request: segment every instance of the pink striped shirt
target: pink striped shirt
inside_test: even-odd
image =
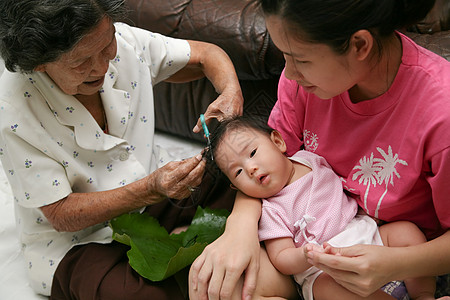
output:
[[[262,206],[262,213],[259,224],[259,237],[261,241],[271,239],[283,237],[293,238],[297,248],[308,242],[322,243],[329,240],[343,230],[356,214],[358,205],[355,200],[346,196],[340,179],[333,171],[325,159],[309,151],[299,151],[290,159],[313,169],[309,173],[287,186],[277,194],[268,199],[263,199]]]

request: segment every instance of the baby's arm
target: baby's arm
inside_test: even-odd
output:
[[[308,262],[304,251],[304,247],[296,248],[292,238],[287,237],[285,238],[280,238],[268,240],[264,241],[268,255],[273,265],[282,273],[286,275],[298,274],[306,270],[311,266]]]

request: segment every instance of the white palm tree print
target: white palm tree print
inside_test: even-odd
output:
[[[303,132],[304,141],[305,149],[311,152],[315,152],[317,149],[319,145],[318,141],[319,137],[314,133],[310,131],[305,129]]]
[[[375,213],[375,217],[378,218],[378,213],[381,203],[383,199],[387,193],[389,184],[394,185],[394,174],[397,178],[401,178],[400,174],[397,172],[396,167],[397,163],[407,166],[407,162],[403,160],[398,158],[398,154],[393,155],[392,147],[390,145],[387,154],[384,150],[378,147],[377,149],[385,160],[376,158],[373,160],[376,161],[376,165],[380,167],[381,170],[378,173],[378,183],[381,184],[384,182],[386,186],[385,192],[383,194],[379,199]]]
[[[399,163],[407,167],[407,162],[399,158],[398,154],[393,155],[392,147],[389,145],[387,153],[379,147],[376,148],[383,158],[374,158],[374,153],[371,153],[369,159],[365,156],[359,160],[359,165],[356,165],[352,170],[359,170],[352,175],[352,180],[357,180],[359,176],[358,183],[367,186],[364,197],[364,208],[368,214],[369,212],[367,202],[370,185],[376,186],[384,183],[386,185],[386,189],[378,201],[374,216],[378,219],[378,212],[381,205],[382,201],[387,193],[389,184],[394,185],[394,177],[401,178],[395,166]]]
[[[378,181],[377,176],[378,172],[380,171],[380,167],[374,165],[374,155],[372,152],[369,159],[365,156],[359,160],[359,165],[355,166],[352,170],[359,170],[352,175],[352,180],[356,180],[359,176],[359,184],[363,183],[363,185],[367,186],[364,197],[364,209],[368,214],[367,199],[369,190],[371,183],[375,187]]]

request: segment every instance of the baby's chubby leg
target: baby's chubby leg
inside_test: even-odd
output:
[[[332,277],[325,273],[321,273],[315,281],[313,286],[313,290],[314,300],[333,300],[337,299],[356,300],[391,300],[396,299],[381,290],[377,290],[376,292],[372,294],[367,297],[363,297],[353,293],[343,287],[336,282]]]
[[[392,222],[379,227],[381,237],[385,246],[394,247],[405,247],[428,242],[420,229],[413,223],[405,221],[399,221],[397,222]],[[435,277],[422,277],[420,278],[412,278],[404,280],[409,296],[415,300],[426,300],[435,299],[434,295],[436,286]]]

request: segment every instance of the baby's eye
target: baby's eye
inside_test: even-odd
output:
[[[251,152],[250,157],[253,157],[256,153],[257,149],[255,149]]]
[[[235,177],[237,177],[241,174],[242,170],[243,169],[239,169],[239,171],[238,169],[235,175]]]

